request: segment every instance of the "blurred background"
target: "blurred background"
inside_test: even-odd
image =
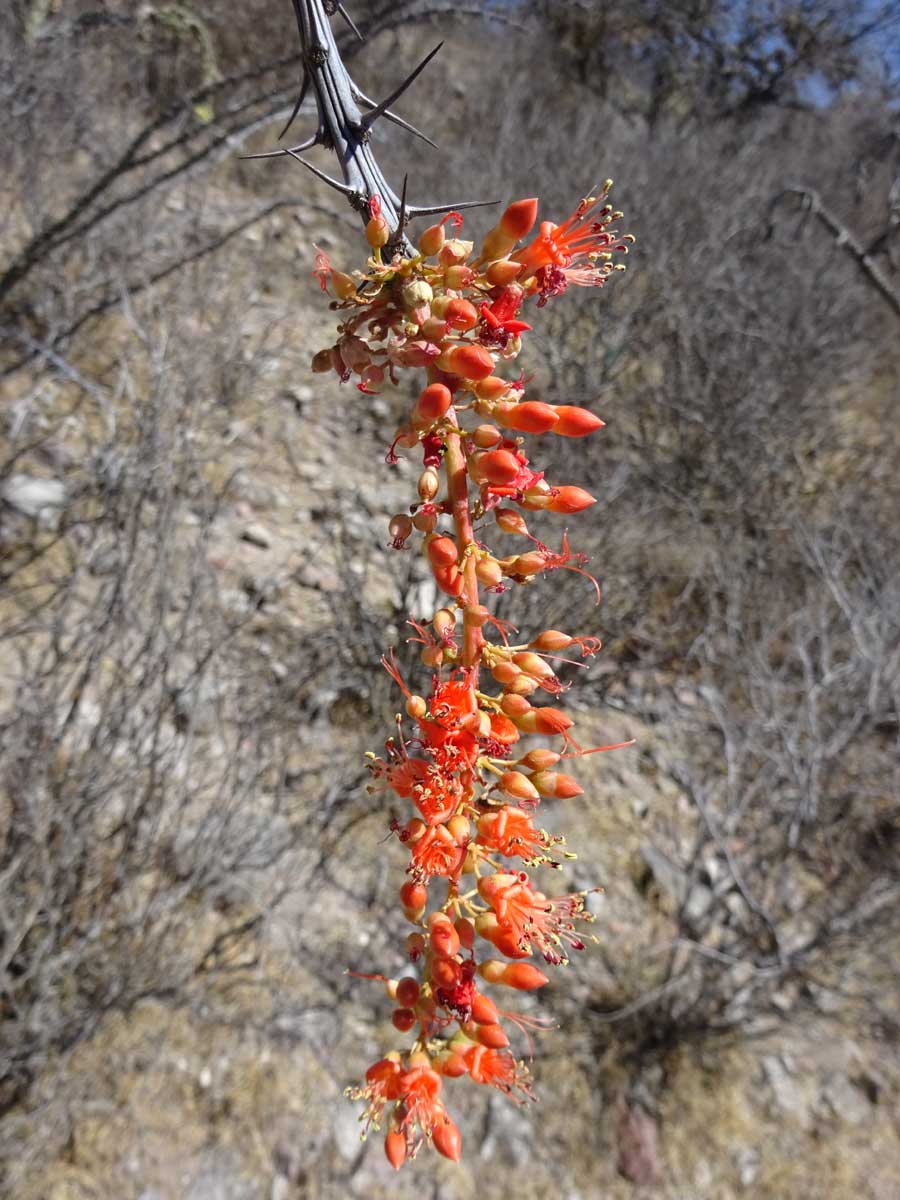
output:
[[[636,242],[627,273],[600,293],[571,290],[540,313],[523,361],[531,398],[590,406],[608,426],[588,442],[540,448],[539,465],[601,498],[570,530],[604,587],[600,610],[586,581],[566,573],[498,600],[498,611],[528,631],[554,625],[603,637],[604,651],[567,696],[585,745],[636,738],[635,748],[582,762],[583,797],[548,808],[546,824],[580,851],[554,890],[603,885],[593,945],[522,1009],[559,1023],[533,1046],[539,1104],[522,1109],[465,1081],[446,1088],[465,1141],[461,1167],[427,1154],[394,1178],[376,1136],[359,1143],[358,1109],[341,1095],[396,1039],[383,990],[344,971],[402,973],[405,927],[395,902],[406,855],[386,834],[391,804],[365,793],[364,750],[379,750],[398,700],[377,659],[390,643],[414,672],[403,624],[434,601],[418,555],[387,550],[387,518],[408,504],[417,469],[382,461],[409,395],[364,396],[308,370],[334,323],[311,274],[315,244],[345,271],[364,264],[357,217],[293,160],[242,161],[273,146],[299,91],[298,42],[288,0],[131,3],[124,0],[7,0],[0,15],[0,90],[6,115],[0,185],[0,1194],[23,1200],[286,1200],[295,1197],[490,1197],[896,1198],[898,1191],[900,556],[900,5],[894,0],[603,0],[347,0],[365,43],[334,18],[351,73],[370,96],[384,96],[441,39],[443,50],[396,108],[439,143],[436,151],[389,125],[372,136],[382,168],[419,203],[542,196],[542,216],[560,220],[607,175]],[[465,232],[477,239],[495,219],[490,209],[467,216]],[[313,132],[309,101],[288,137]],[[534,529],[558,546],[559,517]]]

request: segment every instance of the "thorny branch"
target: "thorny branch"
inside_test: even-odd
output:
[[[368,221],[370,198],[379,197],[382,213],[393,233],[388,249],[412,253],[412,247],[404,233],[409,218],[480,206],[494,202],[460,202],[427,206],[411,205],[406,202],[406,180],[399,197],[380,170],[369,143],[372,126],[382,117],[434,146],[430,138],[392,111],[391,106],[407,90],[442,47],[439,43],[384,100],[378,103],[366,96],[350,77],[342,61],[328,17],[338,12],[361,39],[361,35],[342,4],[332,0],[292,0],[302,47],[303,72],[300,92],[281,137],[289,130],[311,85],[315,96],[318,118],[316,133],[297,145],[249,157],[264,158],[286,155],[295,158],[319,178],[346,197],[354,209]],[[341,168],[342,181],[331,177],[300,155],[316,145],[335,151]]]

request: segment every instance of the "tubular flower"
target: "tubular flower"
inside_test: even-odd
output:
[[[610,258],[631,240],[615,233],[606,188],[559,225],[544,221],[526,246],[516,249],[537,221],[537,200],[513,203],[485,238],[479,252],[459,236],[462,219],[456,213],[423,233],[417,255],[393,254],[383,206],[370,202],[365,236],[373,252],[364,271],[345,276],[319,252],[314,272],[340,319],[333,344],[314,356],[315,371],[332,370],[365,393],[399,382],[403,371],[420,371],[411,409],[390,439],[389,464],[410,453],[420,465],[408,509],[389,518],[388,546],[407,555],[419,548],[439,599],[433,617],[410,622],[409,640],[426,672],[420,694],[410,689],[391,650],[381,661],[401,692],[403,711],[380,755],[369,755],[370,794],[388,793],[407,810],[389,824],[407,858],[398,906],[411,928],[404,951],[412,973],[397,981],[380,976],[392,1006],[391,1027],[411,1041],[374,1064],[352,1097],[365,1102],[364,1131],[385,1123],[385,1156],[397,1170],[426,1143],[453,1162],[461,1156],[461,1137],[444,1104],[444,1078],[492,1086],[519,1104],[533,1098],[528,1072],[509,1047],[514,1036],[546,1025],[499,1009],[490,991],[537,991],[550,982],[530,959],[561,965],[568,950],[584,948],[578,926],[593,919],[585,910],[585,892],[548,897],[515,865],[561,868],[563,840],[538,827],[539,806],[572,802],[583,790],[568,772],[568,759],[616,747],[581,748],[573,735],[573,718],[557,704],[569,685],[562,666],[598,653],[597,637],[544,628],[518,643],[516,629],[486,606],[481,588],[499,597],[509,586],[531,585],[543,574],[562,569],[579,574],[599,592],[584,555],[571,550],[565,529],[559,553],[532,535],[524,517],[551,523],[592,508],[597,498],[576,483],[551,483],[532,461],[531,436],[585,437],[603,429],[602,419],[586,409],[525,397],[526,380],[502,377],[503,364],[516,357],[530,328],[528,308],[541,307],[570,283],[601,284],[614,269]],[[496,549],[480,541],[486,528],[517,541]],[[517,752],[523,735],[551,742]]]

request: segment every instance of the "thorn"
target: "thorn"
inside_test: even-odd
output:
[[[416,127],[388,109],[381,114],[389,121],[424,141],[435,149],[440,149],[431,139]],[[376,102],[362,92],[351,82],[354,99],[373,108],[377,107]]]
[[[407,193],[408,175],[404,174],[403,184],[400,202],[397,227],[391,240],[401,241],[404,236],[404,232],[405,228],[408,223],[407,198]]]
[[[301,89],[288,121],[278,135],[278,141],[287,133],[294,121],[306,96],[310,82],[310,76],[308,71],[304,67]]]
[[[320,135],[318,131],[316,134],[302,143],[290,148],[281,148],[272,151],[240,156],[241,160],[248,160],[265,159],[277,157],[289,154],[295,155],[304,150],[311,148],[319,143]]]
[[[367,130],[401,96],[441,49],[444,43],[439,43],[390,95],[362,118],[362,127]]]
[[[343,3],[337,3],[334,10],[339,13],[361,43],[365,40],[363,36],[354,22],[345,9]]]
[[[441,213],[471,209],[479,207],[494,206],[500,203],[500,201],[486,201],[482,202],[465,202],[454,204],[430,206],[408,206],[409,218],[434,215]]]
[[[290,155],[311,171],[319,178],[334,189],[345,195],[352,197],[358,196],[356,190],[343,182],[337,181],[290,149],[286,149],[282,152]]]

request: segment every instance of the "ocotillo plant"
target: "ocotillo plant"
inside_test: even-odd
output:
[[[528,1068],[512,1054],[504,1021],[524,1030],[527,1020],[501,1009],[482,987],[531,991],[549,982],[530,958],[563,965],[570,949],[582,950],[586,893],[549,896],[533,881],[530,869],[559,866],[563,843],[536,824],[542,799],[575,797],[582,790],[566,769],[571,758],[617,747],[583,748],[575,741],[572,718],[554,703],[540,703],[539,692],[555,700],[565,688],[552,664],[570,652],[588,657],[599,651],[598,639],[547,628],[516,642],[513,628],[483,602],[482,589],[495,594],[558,569],[578,571],[600,591],[562,529],[556,552],[528,532],[527,513],[576,514],[595,502],[582,487],[552,482],[528,458],[521,434],[584,438],[604,424],[587,408],[528,400],[522,379],[504,378],[498,371],[516,358],[530,326],[521,314],[560,296],[570,284],[598,288],[616,271],[632,237],[616,233],[608,181],[561,223],[537,222],[538,201],[526,199],[510,204],[479,247],[459,237],[462,217],[453,210],[410,243],[405,229],[409,217],[445,208],[413,208],[391,190],[372,157],[366,131],[377,116],[399,121],[388,108],[421,68],[380,106],[366,99],[343,68],[327,17],[343,5],[315,0],[293,0],[304,49],[304,93],[312,82],[319,111],[319,130],[305,145],[274,153],[294,156],[316,142],[337,150],[344,182],[325,177],[362,213],[370,255],[362,270],[344,274],[319,253],[314,269],[339,319],[336,341],[313,357],[314,372],[335,372],[366,395],[398,382],[403,371],[421,372],[423,387],[387,454],[422,455],[422,469],[409,510],[389,519],[390,542],[397,551],[419,540],[444,602],[429,622],[410,622],[428,680],[418,689],[404,679],[390,650],[382,662],[405,696],[405,709],[380,756],[370,755],[373,795],[390,792],[412,806],[410,819],[390,826],[409,853],[408,877],[399,890],[400,909],[412,928],[404,947],[413,971],[399,979],[368,975],[385,983],[397,1032],[413,1036],[409,1046],[386,1053],[348,1095],[366,1102],[364,1131],[386,1124],[385,1151],[396,1169],[427,1141],[449,1159],[459,1160],[462,1139],[443,1102],[443,1079],[461,1077],[498,1088],[518,1103],[533,1098]],[[498,555],[484,541],[491,525],[522,540],[521,552]],[[521,744],[527,734],[551,739],[551,746]]]

